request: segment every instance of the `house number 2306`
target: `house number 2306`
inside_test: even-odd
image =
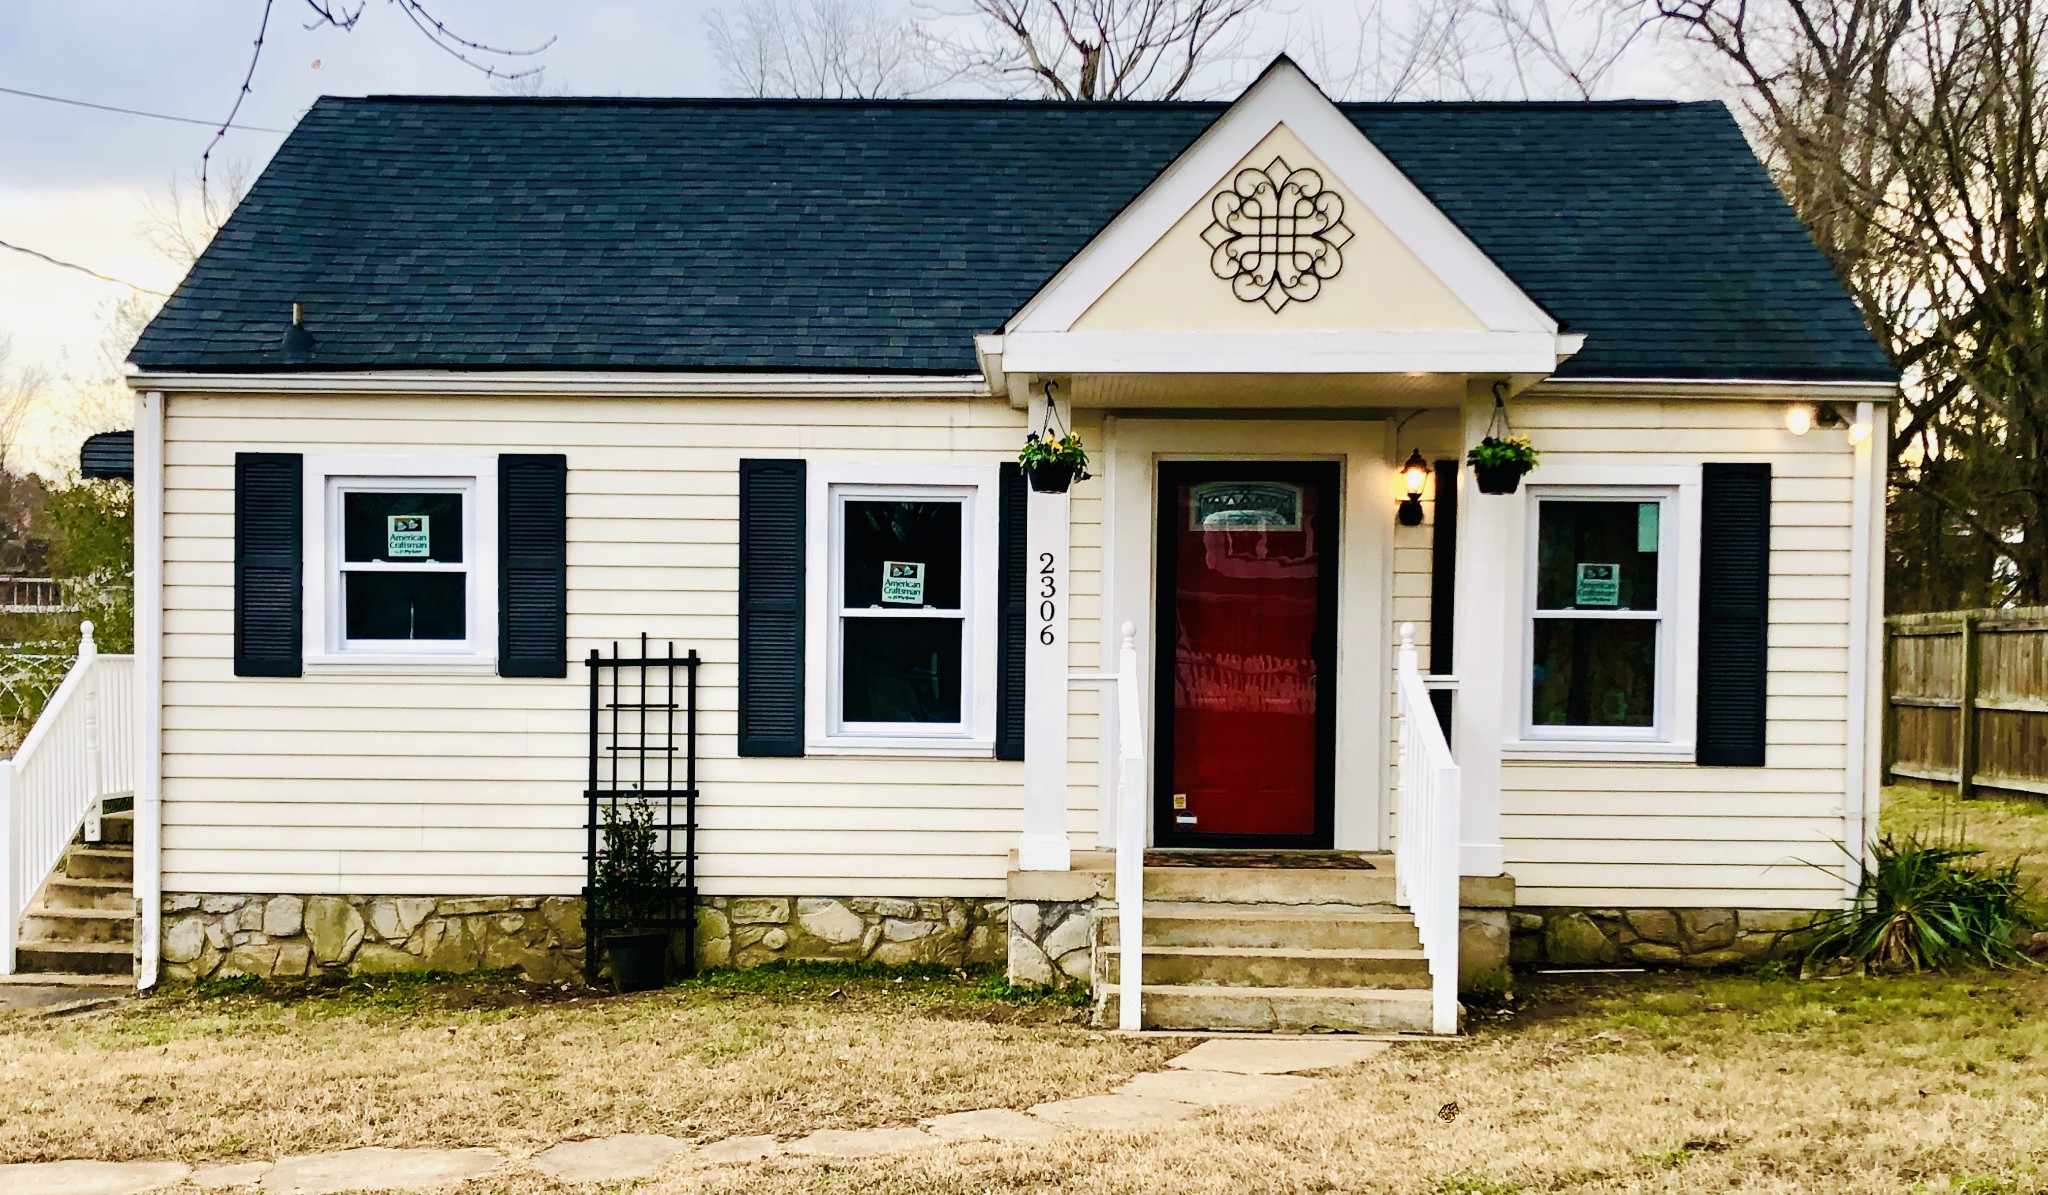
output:
[[[1040,584],[1038,615],[1040,625],[1038,633],[1039,642],[1044,645],[1053,645],[1056,640],[1053,624],[1055,619],[1057,591],[1055,554],[1051,552],[1040,552],[1039,560],[1038,580]]]

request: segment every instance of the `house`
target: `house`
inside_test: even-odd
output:
[[[239,972],[513,966],[553,979],[584,965],[582,904],[599,805],[640,790],[692,827],[697,958],[1006,959],[1019,980],[1094,979],[1123,1024],[1442,1029],[1449,993],[1515,962],[1716,965],[1756,956],[1852,891],[1873,821],[1884,426],[1897,375],[1720,104],[1666,102],[1334,104],[1284,58],[1231,104],[412,98],[324,99],[310,111],[134,350],[138,618],[136,814],[139,983]],[[1015,467],[1028,430],[1077,431],[1093,476],[1042,494]],[[1483,493],[1466,449],[1506,431],[1530,438],[1541,461],[1511,494]]]

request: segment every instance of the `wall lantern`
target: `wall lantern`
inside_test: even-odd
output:
[[[1400,526],[1412,527],[1421,525],[1423,521],[1421,498],[1431,469],[1418,450],[1414,451],[1402,467],[1402,475],[1408,496],[1397,507],[1397,520]]]

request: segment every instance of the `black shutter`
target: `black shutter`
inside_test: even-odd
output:
[[[739,486],[739,753],[743,756],[802,756],[804,734],[804,673],[806,534],[806,468],[803,460],[741,460]]]
[[[1703,465],[1697,752],[1696,763],[1709,766],[1763,767],[1765,759],[1771,477],[1769,464],[1711,463]]]
[[[566,456],[559,454],[504,454],[499,457],[498,489],[499,539],[499,623],[498,674],[507,677],[565,677],[567,673],[566,609]]]
[[[995,757],[1004,760],[1024,759],[1026,688],[1026,643],[1030,572],[1026,543],[1028,495],[1022,469],[1015,461],[1002,464],[999,487],[1000,523],[998,554],[999,605],[998,609],[997,712]]]
[[[238,676],[295,677],[302,674],[302,507],[303,462],[300,454],[272,453],[237,453],[235,467],[234,673]]]
[[[1455,607],[1459,464],[1454,458],[1434,461],[1435,500],[1432,534],[1429,673],[1447,676],[1455,672]],[[1429,696],[1447,742],[1452,733],[1454,693],[1449,689],[1434,689]]]

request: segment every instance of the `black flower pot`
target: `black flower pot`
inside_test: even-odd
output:
[[[1027,467],[1026,475],[1030,488],[1037,492],[1052,494],[1068,492],[1079,473],[1077,467],[1069,463],[1047,462]]]
[[[1504,495],[1516,492],[1520,479],[1530,470],[1515,462],[1490,465],[1474,465],[1475,476],[1480,493],[1492,495]]]
[[[614,989],[620,992],[644,991],[662,987],[665,982],[665,965],[669,936],[666,932],[640,932],[608,935],[603,943],[609,961]]]

